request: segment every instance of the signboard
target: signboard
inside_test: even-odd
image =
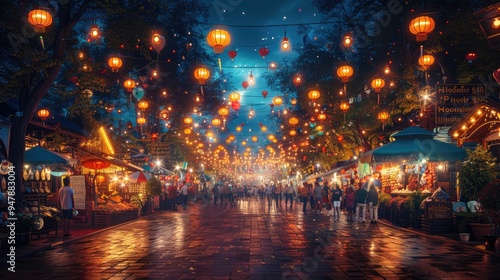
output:
[[[85,204],[86,198],[86,182],[85,175],[73,175],[75,176],[70,176],[70,184],[73,189],[75,194],[74,195],[75,209],[84,210],[86,209],[86,202]]]
[[[171,143],[163,142],[151,142],[153,143],[148,143],[147,146],[148,154],[157,157],[155,158],[165,159],[166,161],[170,161],[171,155]]]
[[[426,205],[426,216],[428,220],[443,219],[453,219],[453,216],[452,203],[448,201],[435,201],[431,202],[427,202]]]
[[[436,119],[435,121],[436,125],[440,125],[451,126],[462,120],[465,115],[471,111],[472,107],[480,101],[481,97],[486,95],[486,85],[456,84],[438,84],[436,87]]]

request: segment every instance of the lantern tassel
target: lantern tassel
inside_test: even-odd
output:
[[[202,94],[203,97],[204,95],[203,86],[200,85],[200,89]]]
[[[39,39],[43,50],[45,50],[44,41],[43,36],[40,36]]]
[[[221,74],[222,72],[221,60],[219,57],[218,59],[218,63]]]

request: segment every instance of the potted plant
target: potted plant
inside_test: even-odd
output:
[[[486,214],[489,223],[494,225],[494,230],[491,236],[485,236],[485,246],[490,249],[495,248],[497,252],[500,252],[500,179],[498,178],[493,181],[489,183],[479,191],[479,200],[481,203],[483,210]]]
[[[476,240],[480,240],[485,235],[491,235],[494,227],[487,217],[487,211],[484,211],[485,202],[487,205],[489,201],[480,201],[486,197],[480,197],[480,194],[486,186],[496,178],[496,168],[495,159],[487,149],[481,146],[477,146],[474,150],[467,150],[467,158],[462,162],[459,175],[459,185],[461,196],[461,200],[470,201],[477,201],[480,206],[478,210],[479,214],[484,216],[487,218],[480,220],[488,222],[484,223],[471,223],[473,234]]]

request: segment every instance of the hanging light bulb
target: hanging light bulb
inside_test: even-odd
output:
[[[89,34],[91,40],[95,40],[100,38],[101,33],[98,25],[97,24],[93,24],[90,29]]]
[[[252,71],[250,71],[250,73],[248,81],[249,85],[251,85],[255,84],[255,80],[253,74],[252,76]]]
[[[281,45],[281,49],[285,51],[288,51],[290,48],[290,44],[289,40],[286,36],[286,30],[284,36],[285,37],[283,37]]]

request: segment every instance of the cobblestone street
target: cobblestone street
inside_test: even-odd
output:
[[[66,244],[16,260],[16,273],[8,272],[5,263],[0,266],[3,279],[45,279],[292,279],[450,279],[496,279],[500,273],[500,258],[497,254],[482,252],[456,241],[433,238],[379,223],[375,224],[348,223],[344,216],[336,223],[325,213],[317,215],[311,211],[304,213],[300,204],[294,204],[293,208],[267,208],[267,204],[252,199],[238,202],[231,206],[204,204],[189,205],[187,210],[167,211],[156,214],[75,240]]]

